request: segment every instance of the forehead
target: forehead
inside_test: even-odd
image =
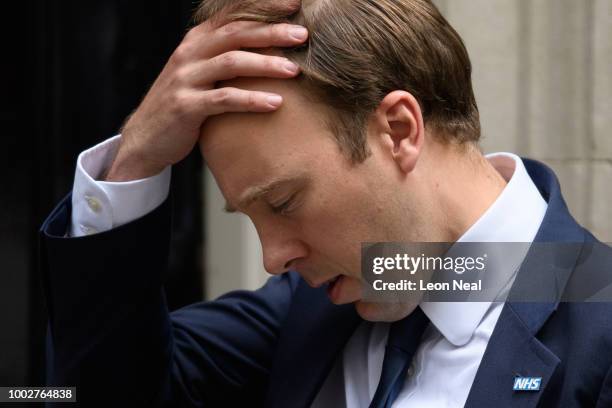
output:
[[[243,132],[242,136],[247,138],[262,135],[279,136],[283,134],[287,134],[287,130],[298,128],[306,130],[324,130],[323,122],[325,110],[322,106],[318,104],[299,86],[298,81],[287,79],[239,78],[229,81],[220,82],[219,87],[237,88],[249,91],[256,91],[279,94],[283,97],[283,104],[277,111],[269,113],[226,113],[209,117],[205,122],[202,129],[201,140],[202,153],[206,154],[220,143],[224,144],[230,141],[224,137],[239,130]],[[259,143],[266,143],[267,138],[258,138]]]
[[[284,177],[290,178],[327,160],[331,160],[337,149],[331,133],[326,124],[327,115],[324,107],[313,102],[301,88],[297,80],[286,80],[254,78],[242,78],[222,83],[221,85],[243,89],[277,93],[283,96],[283,105],[274,113],[229,113],[213,116],[206,120],[202,129],[200,144],[201,153],[227,199],[232,199],[240,194],[247,188]]]
[[[326,124],[327,116],[323,107],[311,100],[299,86],[295,80],[287,80],[255,78],[240,78],[230,81],[225,81],[219,86],[237,88],[250,91],[257,91],[280,94],[283,98],[283,104],[277,111],[269,113],[225,113],[207,118],[201,130],[200,145],[201,152],[205,158],[214,161],[228,154],[236,154],[245,149],[256,151],[269,150],[276,152],[285,148],[290,148],[294,151],[318,139],[323,139],[323,134],[330,133]],[[224,154],[219,155],[214,154],[223,149]]]

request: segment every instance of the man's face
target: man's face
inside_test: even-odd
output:
[[[248,215],[256,227],[262,245],[264,266],[269,273],[278,274],[291,270],[297,271],[307,283],[316,287],[337,279],[328,285],[328,295],[334,304],[356,302],[357,311],[367,320],[396,320],[408,314],[414,306],[378,305],[361,302],[360,250],[362,242],[396,241],[405,240],[410,221],[405,198],[400,195],[400,178],[391,159],[372,145],[372,156],[361,164],[352,164],[339,147],[326,124],[323,107],[305,98],[296,80],[238,79],[223,85],[278,93],[284,97],[283,106],[273,114],[224,114],[207,119],[202,130],[201,151],[230,208]]]

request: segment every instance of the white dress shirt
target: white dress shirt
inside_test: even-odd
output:
[[[463,407],[488,343],[503,307],[502,302],[424,302],[420,306],[431,322],[415,355],[403,388],[393,405],[394,408],[409,407]],[[123,183],[104,182],[95,180],[108,169],[116,153],[120,136],[116,136],[80,154],[77,165],[72,200],[73,206],[70,235],[76,237],[110,230],[147,214],[163,202],[168,196],[170,180],[170,167],[154,177]],[[529,176],[520,158],[511,153],[497,153],[486,157],[508,183],[499,197],[481,217],[459,240],[463,242],[532,242],[544,217],[547,205]],[[347,408],[368,407],[375,393],[381,373],[389,324],[363,322],[351,337],[323,389],[332,384],[343,384]],[[500,265],[501,273],[507,274],[508,283],[513,281],[518,265]],[[329,405],[317,398],[318,404]]]

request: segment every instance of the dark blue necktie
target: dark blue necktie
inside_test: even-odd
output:
[[[401,391],[406,377],[407,371],[411,363],[413,357],[420,343],[421,338],[429,322],[429,319],[418,306],[410,315],[403,319],[392,324],[390,328],[382,369],[381,377],[376,391],[369,408],[390,408],[393,402]]]

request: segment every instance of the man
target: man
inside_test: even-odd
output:
[[[534,406],[603,407],[612,405],[612,325],[609,304],[537,303],[442,303],[410,301],[387,303],[362,300],[361,242],[570,242],[580,246],[595,239],[569,216],[553,173],[542,164],[505,153],[483,157],[477,147],[480,130],[472,88],[470,62],[460,38],[428,0],[274,1],[204,1],[197,14],[202,23],[188,33],[121,134],[79,156],[73,193],[51,215],[42,229],[42,250],[50,324],[49,349],[51,383],[77,386],[77,397],[83,406],[223,406],[246,405],[279,407]],[[227,201],[227,210],[243,212],[252,219],[261,240],[266,270],[275,275],[258,292],[239,291],[168,314],[162,288],[169,236],[168,198],[169,166],[185,157],[198,144]],[[508,268],[506,278],[521,285],[527,278],[535,287],[564,286],[578,260],[578,254],[562,265],[547,265],[531,276]],[[512,387],[516,378],[538,385],[531,390]]]

